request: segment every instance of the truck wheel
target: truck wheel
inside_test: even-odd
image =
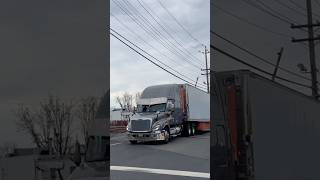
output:
[[[137,144],[137,141],[135,140],[130,140],[130,143],[133,144]]]
[[[192,128],[191,124],[187,124],[187,136],[192,136]]]
[[[165,133],[166,131],[165,136],[165,138],[164,143],[168,143],[170,140],[170,132],[168,128],[165,128]]]
[[[194,125],[192,124],[191,126],[192,136],[196,134],[196,129]]]

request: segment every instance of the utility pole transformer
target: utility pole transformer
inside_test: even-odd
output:
[[[292,25],[291,28],[308,28],[308,38],[302,39],[292,39],[292,42],[299,42],[308,41],[309,43],[309,49],[310,65],[312,84],[312,96],[316,99],[318,99],[319,94],[318,91],[317,72],[315,56],[315,46],[314,41],[316,40],[320,40],[320,36],[316,37],[314,37],[314,34],[313,27],[318,26],[320,26],[320,23],[314,24],[313,25],[312,14],[312,7],[311,0],[306,0],[307,12],[308,20],[308,24],[306,25]]]

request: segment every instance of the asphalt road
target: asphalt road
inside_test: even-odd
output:
[[[209,132],[204,134],[190,137],[176,137],[167,144],[158,144],[152,143],[131,145],[126,138],[125,134],[119,134],[111,137],[110,147],[111,159],[111,180],[167,180],[171,179],[180,180],[202,180],[209,179],[210,165],[210,136]]]

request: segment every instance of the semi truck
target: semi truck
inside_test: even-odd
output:
[[[320,159],[320,102],[314,98],[292,89],[277,82],[272,81],[248,70],[237,70],[235,71],[215,72],[211,80],[212,88],[211,104],[213,107],[211,113],[212,119],[211,140],[211,175],[213,179],[218,180],[311,180],[316,180],[320,179],[319,167]]]
[[[156,141],[169,142],[170,138],[181,135],[188,136],[192,136],[201,131],[210,131],[210,101],[208,93],[190,85],[186,84],[164,84],[162,85],[157,85],[148,87],[144,89],[139,100],[137,102],[137,108],[133,115],[131,116],[127,126],[127,133],[130,143],[135,144],[139,142]]]

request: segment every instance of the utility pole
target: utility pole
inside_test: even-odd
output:
[[[207,86],[207,92],[210,93],[209,77],[209,72],[207,59],[207,55],[209,52],[204,44],[204,52],[199,51],[204,54],[205,58],[206,67],[205,69],[201,69],[202,71],[206,71],[206,73],[204,74],[200,74],[202,75],[206,75],[207,84],[206,82]]]
[[[320,40],[320,36],[316,37],[314,37],[314,32],[313,27],[318,26],[320,26],[320,23],[314,24],[313,25],[312,14],[312,7],[311,0],[306,0],[308,24],[304,25],[292,25],[291,28],[308,28],[308,38],[302,39],[292,39],[292,42],[299,42],[308,41],[309,45],[309,51],[310,65],[312,84],[312,96],[316,99],[318,99],[319,93],[318,93],[317,71],[315,57],[315,46],[314,41],[316,40]]]
[[[277,52],[278,56],[277,63],[275,68],[274,71],[272,78],[272,81],[274,81],[276,76],[279,65],[282,55],[283,51],[283,46],[278,53]]]

